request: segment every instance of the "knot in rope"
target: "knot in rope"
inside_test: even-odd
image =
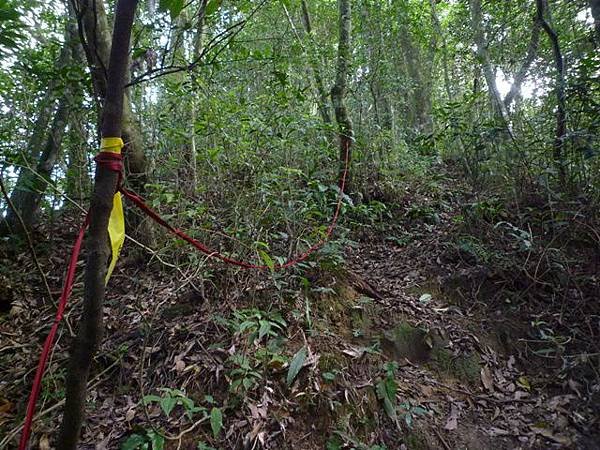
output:
[[[94,157],[94,161],[99,165],[110,171],[117,172],[119,176],[117,184],[117,191],[120,187],[123,176],[123,155],[119,153],[101,151]]]

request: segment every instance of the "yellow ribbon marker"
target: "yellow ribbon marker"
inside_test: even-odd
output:
[[[121,194],[120,192],[116,192],[113,199],[113,206],[109,219],[108,230],[112,255],[105,280],[106,285],[107,284],[114,269],[125,239],[125,230],[124,215]],[[121,138],[117,137],[106,137],[101,139],[101,147],[99,151],[120,154],[124,144]]]

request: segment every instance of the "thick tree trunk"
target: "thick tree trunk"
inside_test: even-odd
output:
[[[71,95],[61,98],[57,109],[41,156],[35,170],[35,177],[32,177],[28,189],[19,196],[19,205],[17,209],[23,220],[23,224],[29,229],[34,224],[37,217],[37,212],[46,190],[55,164],[60,153],[63,138],[65,131],[70,110],[72,106]]]
[[[312,24],[309,8],[306,0],[301,0],[302,14],[302,20],[305,31],[308,37],[309,37],[310,49],[308,57],[318,96],[318,109],[324,123],[329,125],[332,121],[329,100],[329,96],[326,89],[321,72],[318,58],[315,56],[314,39]]]
[[[52,81],[40,103],[39,113],[27,146],[27,156],[29,168],[25,167],[20,170],[16,185],[11,194],[11,200],[17,211],[8,209],[4,224],[0,230],[0,234],[11,232],[19,234],[23,232],[22,225],[18,219],[17,214],[21,216],[28,229],[35,221],[35,211],[45,190],[47,183],[39,172],[40,167],[49,167],[46,160],[48,156],[53,157],[52,164],[49,168],[48,176],[51,172],[56,156],[59,151],[69,109],[72,105],[70,104],[72,84],[65,86],[59,104],[55,110],[55,102],[60,93],[58,87],[58,81]],[[65,39],[56,67],[57,72],[64,70],[78,55],[75,23],[69,19],[66,26]],[[52,125],[49,130],[48,125],[52,119]]]
[[[103,324],[103,307],[105,291],[105,279],[110,251],[108,244],[108,223],[117,182],[118,174],[99,164],[96,169],[95,183],[89,212],[90,216],[89,234],[87,241],[87,261],[85,274],[84,307],[77,336],[73,346],[66,384],[66,404],[57,447],[63,450],[72,450],[76,448],[84,416],[84,410],[88,378],[93,357],[101,341]],[[120,137],[122,132],[124,85],[127,71],[131,32],[137,0],[118,0],[116,7],[112,47],[107,78],[101,133],[102,137]]]
[[[505,126],[511,138],[514,138],[507,109],[502,99],[497,87],[495,70],[494,72],[487,50],[487,45],[485,39],[483,28],[483,15],[480,0],[469,0],[471,19],[478,59],[482,68],[483,72],[492,102],[494,112],[496,116]]]
[[[557,34],[545,17],[549,12],[549,8],[546,0],[536,0],[537,12],[538,19],[542,27],[550,39],[555,62],[556,74],[555,90],[557,99],[556,124],[556,129],[554,147],[554,159],[558,169],[560,183],[564,186],[566,182],[566,170],[564,156],[564,139],[567,131],[566,100],[566,87],[564,62]]]
[[[350,149],[354,138],[352,121],[349,114],[345,101],[350,66],[351,50],[351,9],[350,0],[338,0],[339,12],[339,31],[338,54],[337,66],[335,83],[331,91],[331,97],[339,130],[340,150],[340,172],[342,172],[345,165],[346,155],[350,161]],[[350,173],[349,172],[346,185],[348,188],[350,180]]]
[[[413,110],[414,128],[419,131],[429,131],[431,127],[431,99],[428,88],[423,75],[423,62],[420,51],[414,44],[407,24],[405,30],[400,35],[399,40],[404,58],[405,66],[412,83],[410,89],[412,96],[410,103]]]

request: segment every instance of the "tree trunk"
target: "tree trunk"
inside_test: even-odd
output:
[[[75,114],[73,114],[70,122],[71,134],[73,142],[68,151],[68,164],[66,176],[66,188],[65,186],[66,195],[71,199],[80,204],[87,198],[90,192],[90,188],[91,180],[88,173],[87,146],[87,134],[83,121]]]
[[[412,83],[410,90],[412,97],[410,103],[413,107],[414,119],[413,127],[419,131],[428,131],[431,127],[431,119],[430,115],[431,105],[431,99],[424,79],[422,67],[422,58],[419,50],[412,41],[412,37],[408,28],[408,24],[406,24],[406,29],[400,33],[399,41],[404,57],[404,63]]]
[[[345,166],[346,156],[350,162],[351,153],[350,149],[354,138],[352,121],[349,114],[345,101],[350,64],[351,52],[350,42],[351,36],[351,9],[350,0],[338,0],[339,12],[339,31],[338,56],[335,83],[331,91],[331,97],[339,130],[340,150],[340,178]],[[348,175],[346,185],[347,189],[350,182],[350,172]]]
[[[487,84],[491,99],[495,116],[501,121],[506,128],[512,139],[514,137],[507,110],[498,90],[494,71],[487,51],[487,42],[486,44],[483,28],[483,15],[480,0],[469,0],[471,19],[475,42],[477,51],[477,55]]]
[[[89,210],[90,218],[89,234],[87,240],[87,261],[85,274],[84,307],[77,336],[73,346],[66,383],[66,404],[57,447],[63,450],[75,450],[84,416],[84,410],[88,378],[93,357],[101,341],[103,324],[103,307],[105,291],[105,279],[110,251],[108,244],[108,232],[107,228],[118,177],[117,173],[101,165],[97,165],[94,189]],[[137,0],[119,0],[116,6],[112,48],[110,56],[101,132],[102,137],[118,137],[122,136],[124,84],[126,78],[131,32]]]
[[[559,175],[559,181],[563,187],[566,182],[566,170],[564,156],[564,140],[567,129],[566,104],[566,92],[565,71],[564,62],[557,34],[545,17],[547,12],[549,15],[549,8],[546,0],[536,0],[537,11],[537,15],[539,22],[551,41],[555,63],[556,71],[556,81],[555,89],[557,100],[556,123],[556,129],[554,147],[554,159],[558,169]]]
[[[309,38],[310,45],[310,49],[308,57],[318,96],[318,108],[323,121],[326,124],[331,124],[332,121],[328,94],[324,84],[323,78],[320,70],[318,58],[315,55],[314,37],[313,33],[312,24],[309,8],[306,0],[301,0],[302,14],[302,20],[305,31]]]
[[[41,179],[41,174],[31,167],[35,165],[38,169],[42,166],[47,166],[45,158],[59,151],[63,133],[66,124],[65,119],[71,105],[67,99],[71,98],[70,91],[72,84],[66,85],[61,99],[57,108],[55,110],[55,102],[60,93],[58,90],[57,81],[52,81],[40,103],[38,116],[34,125],[33,131],[27,145],[27,156],[29,168],[25,167],[20,170],[17,181],[10,198],[17,211],[8,209],[0,234],[11,232],[18,234],[24,232],[22,225],[18,218],[17,214],[21,216],[26,227],[29,228],[34,222],[36,206],[44,192],[39,190],[43,185],[44,191],[47,184],[46,180]],[[55,68],[56,72],[62,71],[73,61],[77,53],[76,48],[77,44],[75,24],[72,20],[68,19],[65,32],[65,41]],[[47,174],[51,172],[56,154]],[[52,127],[47,129],[51,119],[53,122]],[[50,147],[56,145],[54,152]],[[59,80],[59,75],[53,80]],[[59,130],[55,127],[63,127]]]
[[[79,22],[81,33],[85,40],[86,55],[91,72],[96,96],[100,99],[105,98],[106,86],[106,69],[111,49],[111,34],[108,20],[104,6],[103,0],[75,0],[78,6],[77,11],[80,18]],[[126,145],[124,154],[125,160],[125,170],[128,182],[135,191],[143,196],[148,179],[147,174],[147,162],[143,147],[143,139],[141,131],[132,111],[129,95],[126,89],[123,105],[122,119],[123,139]],[[147,244],[152,242],[152,230],[145,220],[140,222],[135,214],[128,218],[139,240]]]
[[[429,0],[430,7],[431,11],[431,16],[433,27],[435,32],[441,40],[442,66],[443,70],[444,81],[444,85],[448,101],[453,101],[453,94],[451,85],[450,80],[448,67],[447,46],[445,37],[437,14],[436,5],[436,0]]]
[[[197,114],[197,96],[193,95],[190,100],[191,127],[190,158],[189,165],[188,194],[195,196],[198,183],[197,152],[196,126]],[[205,13],[208,0],[201,0],[196,27],[196,33],[193,46],[192,61],[196,61],[202,53],[204,48],[205,20]]]
[[[532,33],[525,58],[520,68],[514,76],[514,80],[509,91],[503,101],[503,102],[507,111],[512,102],[520,93],[521,87],[533,62],[536,57],[539,44],[540,28],[540,22],[535,15],[533,22]]]

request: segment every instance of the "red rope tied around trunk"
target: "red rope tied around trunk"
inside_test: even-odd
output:
[[[342,207],[350,159],[350,139],[344,139],[345,158],[344,165],[339,182],[339,193],[335,211],[324,237],[306,251],[282,264],[277,264],[272,267],[237,260],[210,249],[204,244],[171,225],[156,212],[146,205],[142,198],[122,187],[123,155],[110,152],[101,152],[94,158],[97,163],[107,169],[118,173],[119,177],[117,185],[117,190],[130,200],[148,216],[171,233],[181,238],[208,256],[217,258],[228,264],[233,265],[246,269],[257,269],[261,270],[289,268],[305,260],[329,240],[335,228]],[[40,357],[28,402],[24,424],[19,445],[19,450],[26,450],[29,438],[37,400],[41,389],[42,380],[48,358],[53,346],[55,336],[67,305],[72,289],[75,277],[77,264],[85,232],[89,224],[89,212],[77,234],[77,237],[68,264],[67,273],[54,322],[44,344]]]
[[[109,152],[100,152],[95,156],[94,161],[99,165],[101,165],[107,169],[119,173],[119,178],[117,184],[117,190],[121,184],[122,180],[123,168],[123,155],[119,153]]]

